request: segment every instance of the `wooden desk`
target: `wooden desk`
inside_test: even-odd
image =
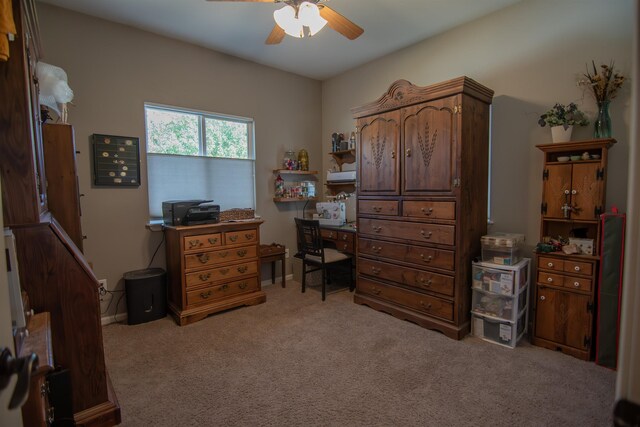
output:
[[[275,262],[279,260],[281,261],[282,283],[282,287],[285,288],[286,284],[285,262],[286,254],[286,249],[284,245],[277,244],[273,244],[269,245],[262,244],[260,247],[260,260],[261,264],[263,263],[270,262],[271,266],[272,284],[275,283]]]
[[[328,242],[338,250],[355,256],[356,250],[356,236],[355,223],[349,223],[341,226],[337,226],[321,225],[321,234],[325,242]]]

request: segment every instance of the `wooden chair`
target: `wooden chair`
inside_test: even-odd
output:
[[[352,256],[338,251],[336,249],[323,247],[323,241],[318,220],[308,220],[295,218],[297,233],[297,242],[298,252],[294,256],[302,260],[302,291],[304,294],[306,287],[306,274],[320,270],[322,271],[322,301],[326,300],[326,285],[328,278],[327,268],[336,264],[349,262],[349,267],[350,281],[349,285],[352,292],[355,288],[353,280]],[[311,266],[311,269],[307,270],[307,266]]]

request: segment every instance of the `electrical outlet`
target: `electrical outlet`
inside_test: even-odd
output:
[[[107,279],[100,279],[98,280],[100,285],[99,289],[99,293],[102,297],[103,296],[107,293],[108,289],[107,284]]]

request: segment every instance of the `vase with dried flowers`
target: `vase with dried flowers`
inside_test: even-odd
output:
[[[594,61],[592,61],[592,70],[587,67],[586,73],[583,74],[583,78],[578,80],[578,85],[590,88],[598,107],[598,114],[594,122],[594,138],[610,138],[612,135],[612,129],[609,112],[610,101],[616,97],[625,80],[624,76],[614,70],[614,63],[612,60],[609,65],[605,64],[601,64],[599,70],[596,66]]]

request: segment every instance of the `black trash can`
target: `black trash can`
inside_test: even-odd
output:
[[[151,268],[149,269],[137,270],[124,273],[123,277],[125,282],[125,286],[128,320],[128,325],[133,325],[143,323],[162,318],[166,316],[166,273],[164,269],[158,268]]]

